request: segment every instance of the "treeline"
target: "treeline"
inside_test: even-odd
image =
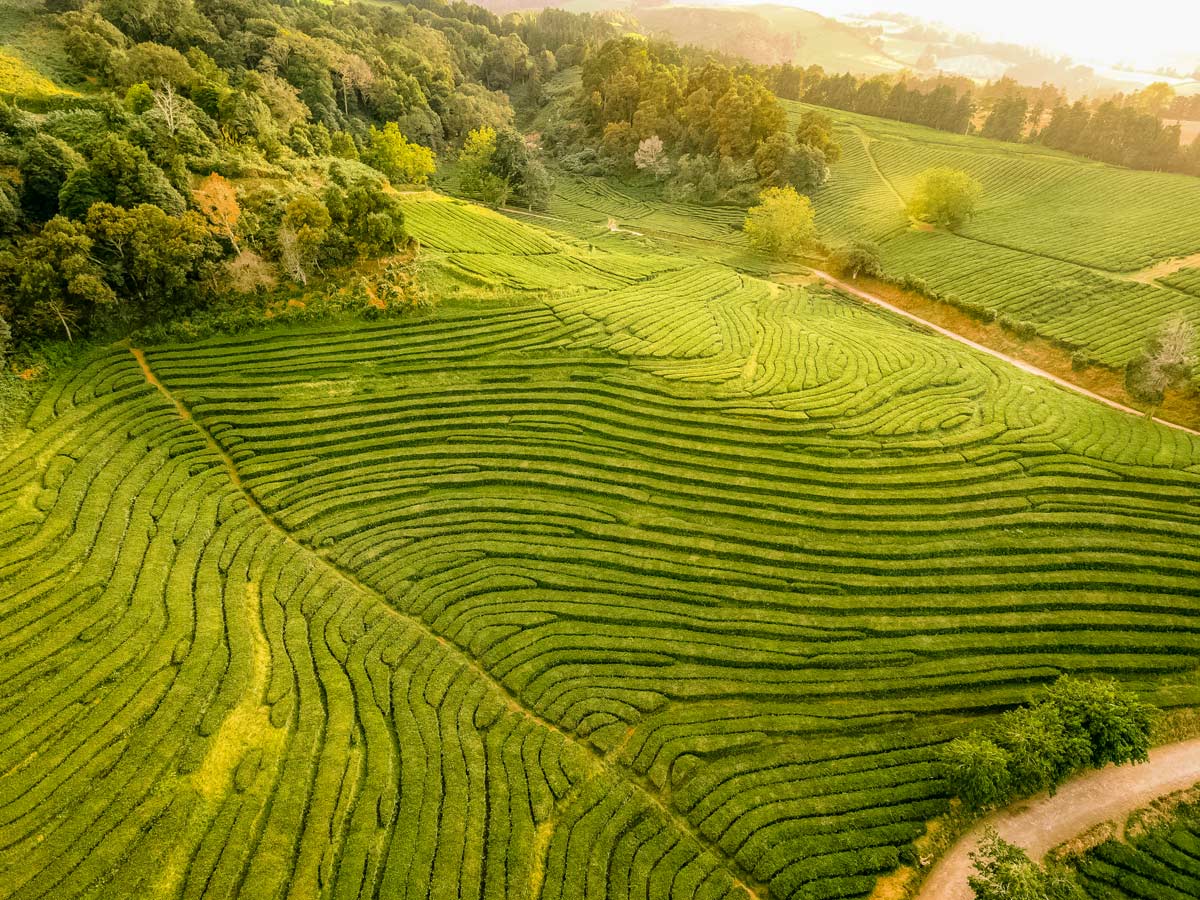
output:
[[[765,78],[773,90],[783,98],[922,125],[954,133],[967,133],[976,110],[970,89],[973,83],[964,78],[895,79],[884,76],[861,78],[848,73],[829,76],[819,65],[806,68],[785,64],[765,69]]]
[[[603,18],[552,11],[499,18],[477,6],[428,0],[408,5],[281,4],[260,0],[48,0],[45,15],[54,18],[87,92],[33,112],[0,104],[0,164],[13,176],[0,181],[0,331],[6,344],[119,333],[225,305],[239,292],[263,294],[369,255],[396,254],[406,248],[402,213],[387,184],[422,184],[435,167],[435,154],[460,144],[472,133],[497,134],[500,150],[488,163],[506,193],[546,194],[545,175],[514,136],[514,101],[536,103],[544,81],[561,65],[576,65],[614,32]],[[372,288],[366,300],[381,302]]]
[[[1157,115],[1108,101],[1091,110],[1083,102],[1055,107],[1049,124],[1031,138],[1045,145],[1109,163],[1135,168],[1200,175],[1200,137],[1188,147],[1181,146],[1181,129],[1178,124],[1165,125]]]
[[[827,118],[811,115],[791,131],[784,110],[767,83],[755,74],[737,70],[705,54],[682,51],[675,46],[633,37],[609,40],[582,62],[580,91],[568,109],[561,109],[542,137],[570,171],[638,170],[665,183],[669,197],[687,201],[749,203],[764,185],[810,191],[824,182],[839,152]]]
[[[1035,142],[1101,161],[1132,168],[1200,175],[1200,137],[1188,147],[1181,144],[1181,126],[1164,124],[1162,116],[1186,118],[1184,113],[1200,115],[1200,100],[1174,97],[1166,85],[1154,85],[1133,95],[1116,97],[1097,104],[1067,103],[1063,94],[1052,86],[1023,87],[1005,78],[976,90],[967,78],[945,77],[921,80],[905,76],[862,78],[850,74],[828,75],[818,66],[804,68],[788,65],[754,68],[779,97],[922,125],[954,133],[971,133],[1008,142]],[[976,121],[979,112],[986,114],[977,130]]]

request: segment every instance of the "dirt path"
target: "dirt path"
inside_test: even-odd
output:
[[[1035,859],[1041,859],[1049,850],[1099,824],[1126,816],[1156,799],[1191,787],[1200,781],[1200,737],[1152,749],[1148,763],[1134,766],[1110,767],[1082,775],[1064,784],[1053,798],[1043,794],[993,814],[980,823],[950,848],[935,865],[916,896],[916,900],[972,900],[974,894],[966,881],[973,869],[968,855],[978,846],[985,825],[994,826],[1002,838],[1023,848]]]
[[[814,274],[829,284],[860,299],[898,315],[934,332],[1008,363],[1028,373],[1049,381],[1063,388],[1130,415],[1144,418],[1144,414],[1133,408],[1091,391],[1029,363],[973,341],[957,333],[928,321],[893,304],[878,296],[855,287],[821,270],[813,269]],[[1198,436],[1200,431],[1155,417],[1153,421],[1161,425]]]
[[[872,154],[870,144],[873,139],[863,129],[856,125],[852,125],[853,130],[857,133],[871,167],[893,195],[902,210],[907,210],[907,204],[904,198],[896,188],[892,182],[884,173]]]
[[[1200,267],[1200,252],[1188,256],[1172,258],[1158,263],[1150,267],[1137,272],[1126,273],[1123,277],[1129,280],[1149,284],[1154,284],[1156,280],[1173,274],[1185,268]]]

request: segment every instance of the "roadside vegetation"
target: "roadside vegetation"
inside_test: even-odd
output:
[[[1153,709],[1112,682],[1066,678],[1060,679],[1032,704],[1004,713],[988,732],[977,731],[948,743],[942,755],[951,789],[968,807],[978,810],[1003,805],[1016,798],[1054,789],[1081,769],[1144,762],[1149,751]]]

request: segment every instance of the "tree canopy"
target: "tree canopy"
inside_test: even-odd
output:
[[[816,242],[817,234],[811,202],[790,187],[768,188],[761,193],[758,204],[749,210],[743,226],[753,248],[778,258],[790,257]]]
[[[1084,768],[1146,761],[1148,754],[1153,708],[1111,680],[1062,677],[1031,704],[1004,713],[987,731],[976,731],[947,743],[942,754],[943,771],[954,794],[971,808],[984,808],[1047,789],[1052,792],[1067,778]]]
[[[916,220],[951,229],[957,228],[974,216],[982,190],[980,183],[964,171],[942,167],[925,170],[918,178],[913,194],[907,205],[908,214]]]
[[[1022,849],[1000,838],[994,828],[988,827],[979,849],[970,855],[976,872],[967,879],[977,900],[1088,900],[1085,894],[1068,870],[1057,866],[1043,867],[1029,858]]]

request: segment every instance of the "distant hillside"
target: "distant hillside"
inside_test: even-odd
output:
[[[635,10],[634,15],[647,32],[663,34],[682,44],[691,44],[742,57],[757,63],[772,64],[787,62],[821,66],[828,71],[847,71],[867,75],[895,73],[905,68],[906,62],[884,52],[879,42],[867,32],[807,10],[784,6],[765,5],[736,9],[672,6]]]

